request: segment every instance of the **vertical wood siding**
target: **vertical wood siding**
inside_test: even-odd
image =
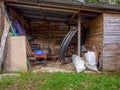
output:
[[[102,65],[102,52],[103,38],[103,15],[101,15],[99,16],[93,20],[89,23],[88,22],[89,30],[88,36],[85,46],[86,46],[88,50],[90,50],[94,51],[93,46],[96,46],[97,50],[99,53],[99,60],[101,63],[100,64]],[[101,66],[100,66],[101,69],[103,67]]]
[[[120,14],[104,14],[104,32],[103,47],[104,45],[103,50],[103,70],[106,71],[120,71]]]
[[[2,8],[0,6],[0,35],[1,37],[2,29],[1,31],[2,22],[1,24],[2,20]]]
[[[1,37],[4,29],[4,2],[2,1],[0,1],[0,39],[1,41]]]

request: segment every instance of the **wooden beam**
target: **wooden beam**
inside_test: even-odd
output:
[[[48,37],[49,39],[49,35],[47,34],[36,34],[30,33],[32,34],[27,33],[26,35],[28,35],[33,36],[31,35],[39,36]],[[52,35],[51,37],[63,37],[64,38],[66,34],[62,35],[58,35],[60,34],[56,35]]]
[[[111,11],[109,10],[109,11],[105,11],[105,10],[97,10],[97,9],[85,8],[85,7],[80,7],[80,6],[79,7],[74,7],[74,6],[63,6],[63,5],[56,5],[56,4],[46,4],[46,3],[44,4],[45,3],[25,2],[25,1],[17,1],[17,0],[6,0],[7,3],[21,3],[21,4],[29,4],[29,5],[41,5],[41,6],[45,6],[45,7],[60,8],[60,9],[71,9],[71,10],[75,10],[78,11],[78,10],[90,11],[90,12],[99,12],[99,13],[120,13],[119,11]],[[80,8],[79,8],[80,7]]]
[[[60,11],[63,12],[78,13],[79,12],[75,10],[63,9],[50,7],[45,7],[41,6],[42,9],[45,10]],[[13,4],[9,3],[6,5],[16,7],[28,8],[35,9],[39,9],[41,8],[37,6],[25,5],[21,4],[17,4],[11,3]]]
[[[23,28],[24,26],[24,19],[22,15],[20,15],[21,19],[21,24]]]
[[[78,14],[78,56],[81,56],[81,16],[82,15]]]
[[[40,12],[44,18],[45,20],[46,18],[47,17],[45,13],[39,4],[38,7],[40,7]]]
[[[19,1],[7,0],[6,0],[8,4],[9,3],[19,3],[24,4],[37,5],[43,6],[52,7],[59,8],[66,9],[79,10],[79,6],[78,8],[76,7],[72,7],[74,6],[70,7],[72,6],[64,6],[53,4],[48,4],[44,3],[46,4],[42,3],[41,3],[36,2],[38,3],[34,2],[30,3],[32,2]]]
[[[68,19],[68,24],[71,24],[74,19],[78,13],[73,13],[73,14],[69,20]]]
[[[32,32],[26,31],[26,33],[39,34],[44,34],[48,33],[48,31],[46,32],[34,31],[35,32],[31,31]],[[68,33],[63,33],[59,32],[59,33],[54,32],[56,33],[52,32],[52,34],[50,30],[49,34],[50,32],[52,36],[53,35],[57,35],[55,36],[60,35],[66,35]]]
[[[88,11],[95,12],[103,13],[105,11],[99,10],[95,10],[87,8],[82,8],[71,6],[65,6],[53,4],[48,4],[40,3],[36,3],[32,2],[31,4],[31,2],[17,1],[7,0],[8,5],[10,3],[15,3],[13,2],[18,3],[24,4],[35,5],[39,5],[45,7],[49,7],[62,9],[66,9],[79,11],[80,10]]]
[[[54,21],[56,21],[65,22],[66,20],[67,19],[53,17],[47,17],[47,20]],[[23,14],[24,17],[32,18],[40,20],[44,19],[43,18],[43,17],[32,15]]]
[[[41,8],[40,11],[42,15],[44,18],[45,20],[46,18],[47,17],[45,13]]]

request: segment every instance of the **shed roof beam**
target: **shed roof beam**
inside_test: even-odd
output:
[[[49,10],[58,11],[65,12],[78,13],[78,11],[65,9],[55,8],[49,7],[45,7],[41,6],[42,9],[45,10]],[[36,9],[40,9],[40,7],[38,6],[25,5],[21,4],[8,3],[7,5],[15,7],[21,7],[26,8],[30,8],[33,9],[31,8]]]
[[[75,18],[78,13],[73,13],[73,14],[69,20],[68,19],[68,24],[71,24],[72,22]]]
[[[55,21],[53,20],[57,21],[61,21],[65,22],[66,20],[67,19],[59,18],[51,17],[47,17],[48,20],[51,20]],[[24,14],[23,16],[31,18],[42,19],[44,18],[40,16],[29,15],[25,14]]]

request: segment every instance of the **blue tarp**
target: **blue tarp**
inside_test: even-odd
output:
[[[24,30],[18,21],[19,20],[14,20],[13,25],[13,27],[15,31],[18,35],[19,36],[21,36],[25,34],[24,31]]]
[[[42,50],[34,50],[33,53],[36,54],[41,54],[39,55],[45,54]]]

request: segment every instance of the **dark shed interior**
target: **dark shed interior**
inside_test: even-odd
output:
[[[92,10],[80,10],[78,9],[82,3],[77,4],[75,3],[69,3],[63,4],[61,0],[61,2],[55,2],[51,4],[51,0],[50,2],[44,1],[37,2],[33,1],[35,3],[27,2],[23,2],[19,1],[15,2],[8,1],[6,4],[8,10],[11,17],[11,20],[17,19],[20,23],[23,28],[24,28],[25,32],[25,34],[30,40],[29,39],[30,44],[39,44],[41,49],[43,49],[46,51],[48,60],[57,60],[58,58],[58,54],[60,47],[62,41],[66,35],[70,30],[71,29],[75,27],[77,28],[78,26],[78,13],[80,13],[81,25],[80,23],[81,29],[81,45],[85,45],[88,50],[93,50],[93,45],[100,53],[100,47],[99,43],[103,44],[102,43],[101,38],[102,40],[102,21],[97,23],[97,20],[102,20],[101,12],[99,12]],[[77,34],[76,34],[71,41],[70,45],[69,43],[69,48],[71,45],[74,46],[74,50],[72,51],[67,50],[66,53],[66,57],[70,57],[74,54],[77,54],[78,45],[76,44],[78,43]],[[94,38],[99,38],[95,40],[94,39]]]
[[[1,14],[0,27],[1,31],[0,32],[0,38],[2,37],[5,30],[4,31],[4,26],[6,26],[6,20],[12,22],[12,26],[10,26],[10,31],[7,38],[7,42],[5,48],[5,55],[6,55],[4,59],[7,60],[7,59],[11,62],[13,59],[13,65],[15,59],[17,65],[19,61],[24,62],[25,68],[27,67],[26,60],[29,61],[32,66],[36,65],[35,64],[34,61],[41,61],[39,60],[44,59],[48,62],[49,61],[58,61],[60,54],[63,55],[63,62],[65,58],[68,62],[71,62],[71,56],[75,54],[84,57],[85,52],[81,50],[84,46],[87,50],[87,51],[91,51],[95,52],[96,58],[96,62],[98,66],[98,68],[104,71],[119,71],[119,54],[120,48],[119,50],[120,44],[119,42],[120,38],[119,32],[120,24],[120,14],[119,9],[120,9],[119,5],[97,4],[99,3],[89,3],[81,2],[77,0],[3,0],[5,1],[0,1],[0,16]],[[64,39],[70,32],[74,32],[76,33],[73,38],[72,36],[66,39],[66,41],[70,41],[70,43],[68,43],[68,46],[66,45],[63,53],[60,52],[62,47],[61,43],[65,40]],[[19,31],[14,31],[17,29],[12,28],[16,24],[15,22],[19,23],[20,30],[21,28],[23,32],[21,35],[19,35]],[[42,54],[41,58],[40,55],[36,55],[34,51],[37,49],[42,50]],[[16,49],[14,48],[19,48],[20,47],[23,49]],[[14,43],[18,44],[19,45],[14,45]],[[20,37],[21,38],[17,37],[14,36],[20,36]],[[22,65],[20,63],[20,69]],[[70,30],[72,29],[73,31]],[[10,48],[11,50],[8,49]]]

